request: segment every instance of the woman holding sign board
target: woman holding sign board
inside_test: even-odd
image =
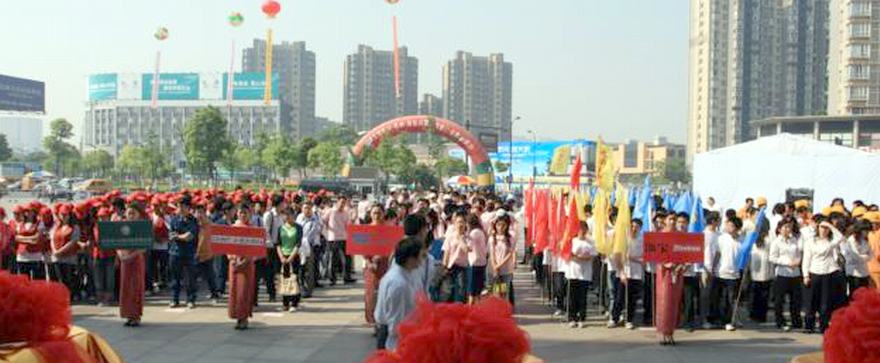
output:
[[[363,274],[364,276],[364,288],[365,318],[367,323],[373,327],[375,324],[374,313],[377,301],[377,294],[379,283],[381,279],[387,271],[389,266],[389,256],[364,256],[365,266]],[[370,225],[376,226],[385,224],[386,213],[381,204],[375,204],[370,208],[368,216],[364,222]],[[389,215],[393,210],[389,210]]]
[[[120,316],[126,320],[125,326],[138,326],[142,317],[145,292],[145,279],[146,261],[143,249],[120,249],[116,251],[120,262],[119,300]],[[133,196],[129,201],[129,206],[124,213],[124,220],[131,221],[146,220],[145,208],[146,204],[145,200]]]
[[[248,319],[252,315],[255,284],[255,266],[253,258],[228,255],[229,265],[229,282],[228,313],[230,318],[237,320],[235,330],[242,330],[247,329]],[[249,226],[251,219],[250,207],[248,202],[242,202],[238,207],[236,215],[237,219],[233,226],[241,227],[245,227]]]

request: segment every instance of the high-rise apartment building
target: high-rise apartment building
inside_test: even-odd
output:
[[[284,42],[273,45],[273,72],[279,75],[279,96],[281,112],[281,121],[282,131],[295,139],[313,134],[315,129],[315,94],[316,72],[316,58],[315,53],[307,50],[305,42]],[[242,72],[266,72],[266,40],[255,39],[252,47],[244,49],[242,59]]]
[[[433,116],[442,117],[443,115],[443,99],[433,94],[425,93],[419,106],[419,114],[424,115],[429,115]]]
[[[750,140],[757,134],[749,126],[749,121],[775,116],[808,115],[826,112],[829,9],[827,0],[802,1],[798,0],[692,0],[690,11],[690,65],[688,128],[688,161],[694,154]]]
[[[498,134],[500,141],[510,140],[512,132],[512,64],[504,61],[504,54],[491,54],[487,57],[477,57],[468,52],[458,51],[455,59],[448,61],[443,70],[443,113],[446,118],[463,125],[469,124],[473,131]]]
[[[368,130],[376,125],[399,116],[416,114],[419,110],[418,99],[418,59],[408,55],[407,47],[399,48],[400,84],[400,94],[396,94],[394,71],[394,51],[381,51],[365,45],[359,45],[357,53],[348,55],[345,63],[343,124],[358,132]]]
[[[828,115],[880,114],[880,53],[877,48],[880,43],[880,0],[831,0],[830,11],[830,45],[828,67]]]

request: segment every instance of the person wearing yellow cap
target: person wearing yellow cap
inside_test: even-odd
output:
[[[870,252],[870,259],[868,259],[867,264],[869,275],[873,284],[874,288],[880,289],[880,212],[869,212],[864,215],[865,219],[872,224],[872,229],[867,235]]]
[[[756,201],[757,207],[759,209],[767,206],[767,199],[763,197],[759,197]]]
[[[851,299],[856,289],[869,286],[867,262],[870,258],[870,249],[867,240],[867,235],[871,228],[871,223],[860,219],[858,222],[849,224],[846,229],[847,240],[841,246],[840,251],[845,259],[845,271],[847,280],[848,292],[847,300]]]

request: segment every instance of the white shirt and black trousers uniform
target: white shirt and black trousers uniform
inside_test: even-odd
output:
[[[820,315],[820,333],[824,333],[828,326],[831,315],[836,308],[842,306],[846,300],[846,280],[845,275],[838,263],[838,258],[840,254],[840,246],[846,239],[838,230],[829,224],[823,223],[823,225],[831,229],[832,235],[830,240],[817,237],[809,239],[804,243],[804,257],[802,268],[805,276],[809,273],[809,280],[810,298],[808,302],[805,328],[807,332],[812,332],[815,328],[816,313]]]
[[[627,259],[623,262],[624,268],[623,274],[627,277],[626,285],[624,285],[627,300],[626,303],[626,319],[627,323],[632,323],[635,315],[637,302],[643,297],[643,282],[645,278],[645,265],[643,257],[644,251],[644,244],[642,238],[630,238],[627,248]],[[643,302],[643,310],[646,312],[654,308],[648,305]],[[647,325],[647,317],[645,313],[642,318],[642,324]]]
[[[847,298],[851,299],[853,294],[858,288],[869,287],[869,281],[867,263],[871,255],[871,250],[866,240],[858,238],[856,235],[852,235],[839,247],[845,259],[845,269],[848,288],[848,293]]]
[[[766,240],[760,245],[756,244],[751,248],[749,263],[749,273],[750,281],[749,286],[751,298],[751,303],[750,318],[754,321],[765,324],[768,310],[768,300],[770,288],[773,278],[773,266],[769,261],[769,256],[770,250]]]
[[[585,322],[586,316],[587,292],[592,282],[593,269],[592,258],[596,256],[597,252],[592,239],[588,237],[587,239],[574,238],[572,241],[572,253],[571,260],[568,264],[565,273],[565,277],[568,281],[570,287],[569,302],[569,322]]]
[[[789,299],[789,312],[791,319],[791,327],[797,329],[802,326],[801,314],[801,302],[804,298],[803,291],[803,280],[799,266],[803,257],[802,246],[798,238],[794,236],[787,238],[780,235],[770,244],[770,253],[769,262],[775,265],[774,299],[775,321],[777,328],[782,328],[787,325],[783,316],[786,295]]]
[[[721,324],[730,324],[732,321],[734,307],[736,303],[736,298],[741,276],[740,271],[736,265],[737,254],[740,248],[741,240],[726,233],[720,236],[718,240],[718,251],[719,257],[718,261],[716,282],[719,288],[718,305]]]

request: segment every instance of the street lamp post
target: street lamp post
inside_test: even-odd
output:
[[[532,148],[531,152],[532,156],[532,162],[533,170],[532,177],[533,181],[535,181],[537,176],[536,159],[536,155],[535,157],[536,152],[537,142],[537,135],[534,131],[530,130],[527,130],[527,133],[532,135]]]

